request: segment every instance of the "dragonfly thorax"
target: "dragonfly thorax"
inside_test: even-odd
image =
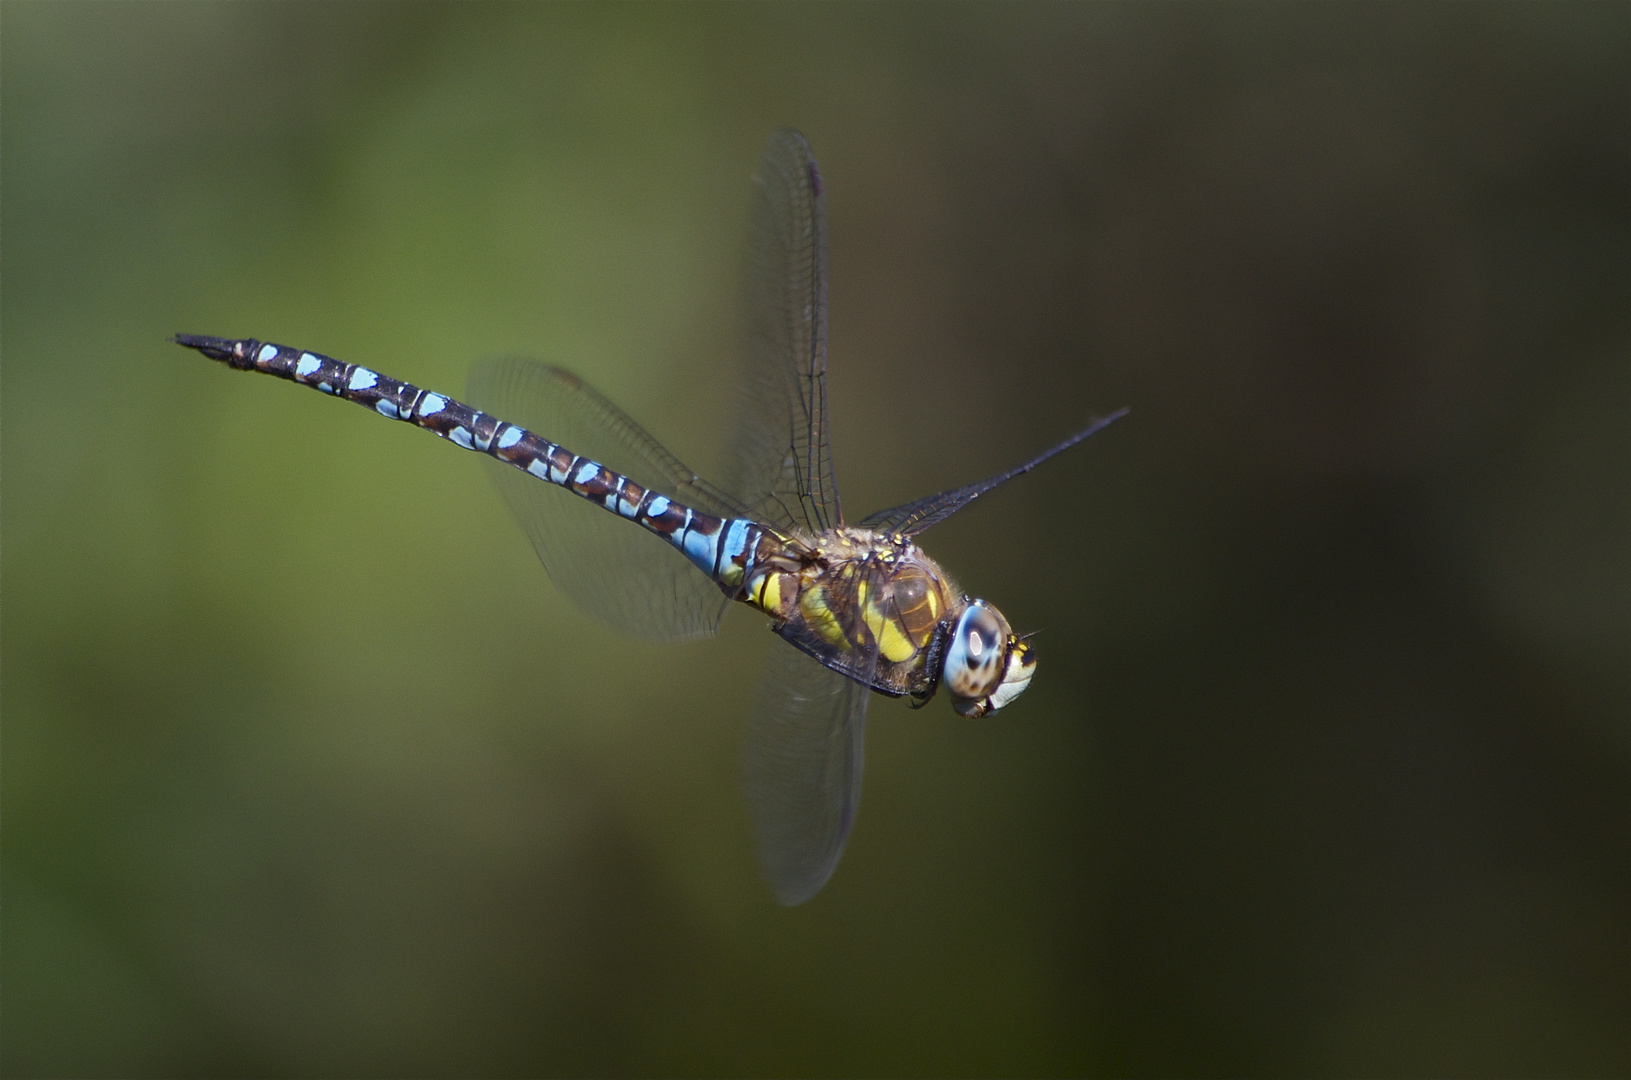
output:
[[[810,656],[887,694],[926,700],[942,682],[954,696],[954,708],[965,716],[981,716],[995,711],[1019,693],[1034,667],[1034,654],[1014,638],[1002,616],[990,605],[968,599],[944,570],[902,534],[840,526],[814,534],[762,538],[744,580],[740,599],[774,618],[776,632]]]

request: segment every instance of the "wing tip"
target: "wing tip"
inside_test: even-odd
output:
[[[765,879],[779,905],[790,908],[801,906],[815,897],[826,885],[835,871],[839,860],[836,855],[813,873],[797,870],[783,874],[761,859]]]

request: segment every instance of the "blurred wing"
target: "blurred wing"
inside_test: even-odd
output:
[[[953,514],[984,493],[1011,479],[1028,472],[1052,457],[1074,446],[1129,412],[1124,408],[1108,416],[1094,421],[1091,425],[1022,465],[974,484],[946,491],[873,514],[860,523],[861,527],[910,536],[919,534]]]
[[[810,899],[824,886],[837,865],[858,810],[864,758],[864,719],[871,691],[867,685],[828,668],[790,646],[777,643],[767,659],[748,726],[745,786],[760,862],[768,883],[781,903],[792,907]]]
[[[748,361],[728,489],[746,502],[756,518],[777,527],[819,531],[841,523],[842,519],[830,453],[825,381],[827,278],[825,223],[820,172],[806,142],[798,132],[784,127],[772,135],[755,181],[758,191],[748,247],[746,300]]]
[[[498,485],[526,531],[551,578],[581,608],[617,632],[653,640],[676,640],[714,635],[728,600],[718,586],[669,544],[644,529],[568,492],[488,457]],[[624,413],[570,372],[530,360],[502,359],[479,363],[470,373],[468,392],[470,404],[626,475],[637,483],[712,514],[732,517],[735,505],[686,467]]]

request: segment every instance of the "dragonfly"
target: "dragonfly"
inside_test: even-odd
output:
[[[970,598],[915,539],[998,485],[1030,471],[1126,414],[1125,408],[1105,416],[1024,463],[993,476],[847,522],[842,509],[832,461],[826,382],[828,273],[822,175],[803,135],[788,127],[773,133],[758,173],[747,260],[747,356],[728,472],[717,486],[698,475],[589,384],[563,368],[518,358],[481,362],[470,373],[466,403],[318,353],[258,340],[179,334],[172,340],[234,369],[269,374],[348,400],[485,456],[550,577],[584,610],[618,632],[655,641],[712,636],[733,601],[758,610],[788,647],[774,646],[764,665],[747,725],[744,785],[761,869],[776,899],[790,907],[811,899],[832,876],[857,816],[863,771],[865,716],[873,693],[922,705],[944,689],[955,712],[970,719],[996,714],[1028,688],[1037,664],[1035,648],[986,600]]]

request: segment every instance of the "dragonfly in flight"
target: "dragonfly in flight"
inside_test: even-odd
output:
[[[833,873],[855,819],[861,787],[865,716],[871,694],[910,698],[919,707],[943,688],[962,717],[987,717],[1011,703],[1033,679],[1037,654],[992,604],[966,596],[947,572],[919,548],[914,538],[992,489],[1080,442],[1127,412],[1115,411],[1025,463],[986,479],[847,522],[841,508],[830,451],[826,377],[827,254],[822,178],[805,138],[790,128],[772,135],[759,173],[748,257],[748,362],[729,475],[717,486],[698,476],[606,398],[565,369],[511,358],[477,364],[468,381],[468,404],[317,353],[257,340],[181,334],[173,340],[235,369],[267,373],[346,399],[485,455],[549,574],[576,603],[615,630],[652,640],[675,640],[713,635],[732,600],[762,611],[788,646],[771,649],[748,722],[745,784],[759,859],[770,887],[782,904],[799,905],[817,893]]]

